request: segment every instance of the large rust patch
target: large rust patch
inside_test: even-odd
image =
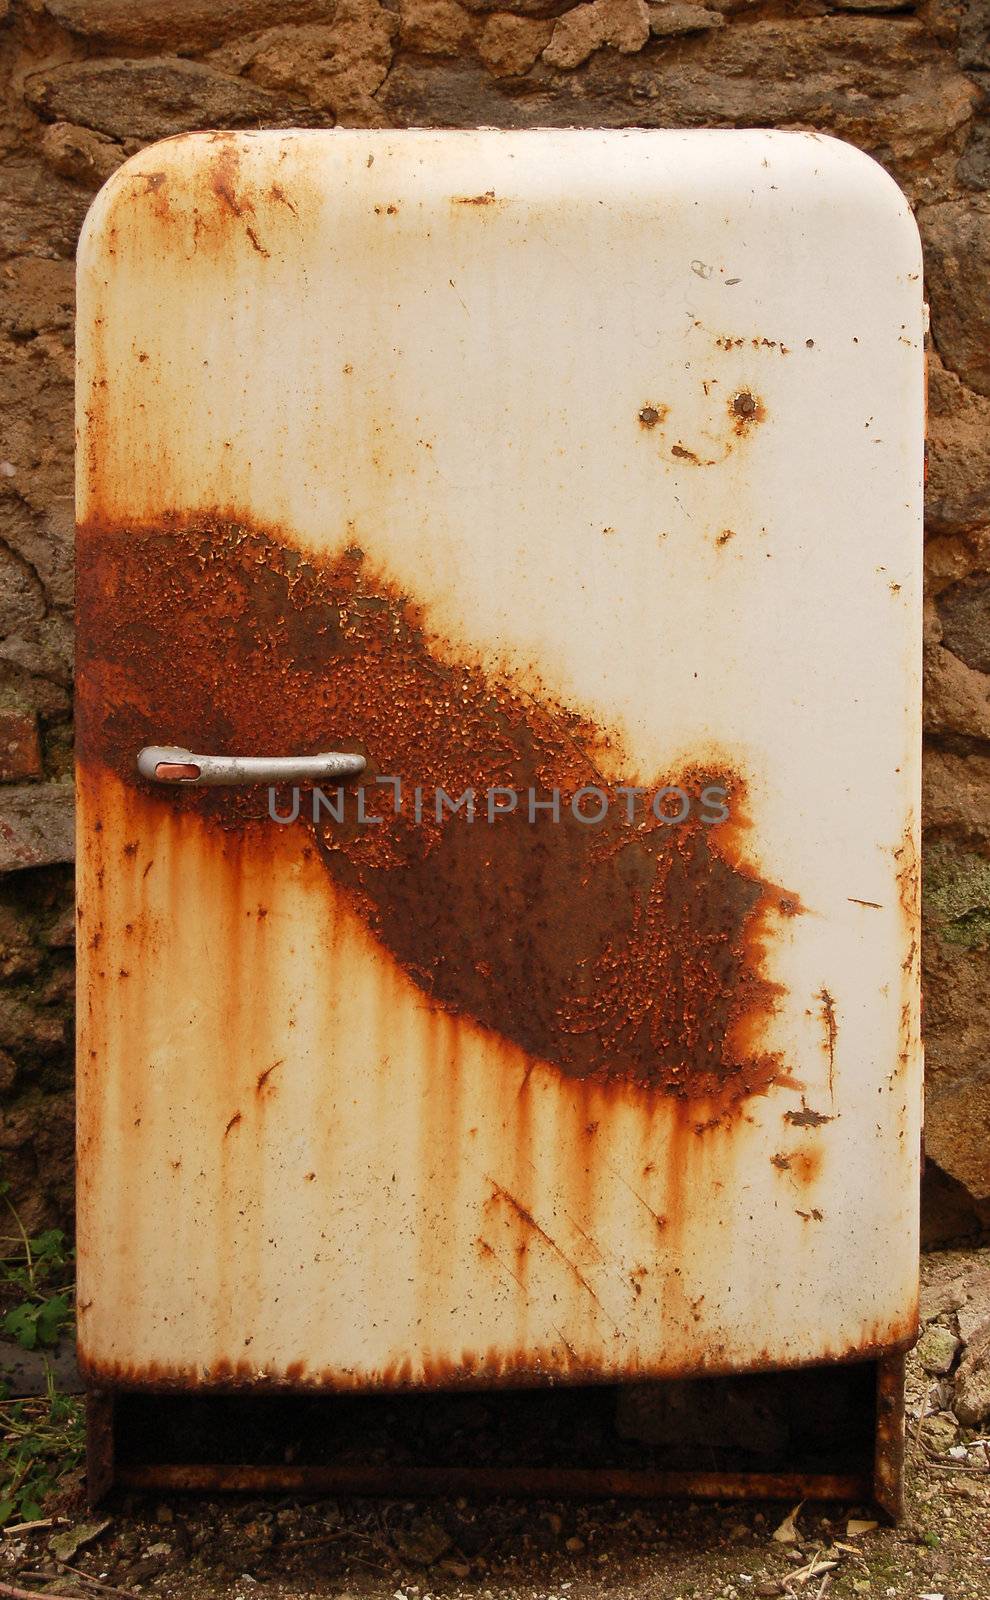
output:
[[[494,676],[459,643],[432,638],[420,610],[353,547],[331,564],[309,560],[267,532],[204,518],[192,528],[175,519],[153,529],[80,529],[78,552],[80,758],[228,830],[268,816],[266,790],[175,790],[143,785],[134,764],[144,744],[172,743],[215,753],[286,754],[341,748],[365,753],[364,811],[383,820],[361,825],[352,799],[343,822],[309,816],[305,795],[297,826],[308,827],[333,882],[346,891],[383,948],[437,1007],[468,1017],[570,1075],[628,1081],[663,1094],[731,1103],[771,1085],[779,1064],[759,1043],[776,994],[762,967],[768,918],[796,910],[796,902],[765,881],[740,848],[745,790],[742,774],[717,765],[657,774],[651,789],[678,783],[695,796],[709,783],[727,790],[733,824],[707,824],[698,806],[676,827],[656,818],[642,801],[630,821],[627,796],[601,777],[596,760],[611,736],[533,686]],[[548,811],[469,821],[465,809],[435,818],[433,796],[494,787],[562,795],[559,822]],[[569,800],[589,784],[605,790],[611,802],[601,823],[578,822]],[[401,777],[404,805],[396,812],[392,786],[375,786],[377,776]],[[425,795],[420,821],[413,810],[416,787]]]

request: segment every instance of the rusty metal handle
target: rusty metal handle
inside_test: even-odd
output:
[[[339,752],[325,752],[307,756],[273,757],[249,757],[196,754],[180,747],[144,747],[138,755],[137,765],[140,775],[154,782],[195,786],[225,786],[317,782],[321,780],[339,780],[356,776],[364,771],[366,763],[362,755]]]

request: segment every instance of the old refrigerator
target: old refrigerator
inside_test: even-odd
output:
[[[124,164],[96,198],[80,242],[78,375],[79,797],[79,1349],[93,1390],[359,1390],[634,1380],[895,1358],[915,1335],[921,1072],[918,1003],[919,646],[924,332],[919,240],[905,200],[879,165],[834,139],[788,132],[393,131],[194,133],[151,146]]]

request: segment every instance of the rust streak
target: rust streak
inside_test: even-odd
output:
[[[293,214],[298,216],[298,209],[296,205],[279,184],[273,182],[270,187],[268,192],[271,199],[279,203],[286,205]]]
[[[612,1326],[617,1326],[604,1307],[598,1296],[576,1265],[552,1237],[543,1228],[526,1208],[510,1193],[486,1174],[487,1181],[491,1184],[494,1198],[500,1199],[508,1205],[526,1226],[532,1230],[558,1256],[580,1285],[589,1295]]]
[[[497,1267],[504,1271],[519,1287],[528,1300],[529,1293],[523,1279],[511,1268],[498,1251],[485,1239],[479,1237],[478,1244],[479,1252],[484,1256],[493,1260]]]
[[[262,245],[254,228],[250,224],[246,224],[246,232],[250,242],[254,250],[265,258],[270,258],[270,252]]]
[[[818,996],[822,1003],[822,1017],[824,1028],[825,1047],[827,1052],[829,1065],[828,1074],[828,1083],[830,1097],[834,1104],[834,1083],[835,1049],[838,1031],[834,1000],[830,992],[824,986]]]
[[[667,1225],[668,1221],[667,1217],[657,1212],[645,1199],[623,1176],[614,1166],[606,1162],[606,1167],[646,1210],[656,1223],[659,1229],[664,1229]]]
[[[263,1091],[270,1077],[276,1070],[284,1064],[282,1060],[277,1060],[259,1074],[256,1083],[256,1093]]]
[[[238,194],[235,187],[240,165],[240,158],[235,146],[227,143],[213,161],[211,173],[211,186],[221,205],[237,218],[241,217],[246,210],[253,210],[251,203],[242,199]]]

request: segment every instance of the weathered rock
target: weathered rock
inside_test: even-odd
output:
[[[103,45],[109,44],[151,50],[164,47],[176,50],[205,49],[235,34],[243,36],[279,23],[296,23],[327,20],[335,10],[335,0],[239,0],[235,6],[227,0],[170,0],[164,5],[132,0],[45,0],[45,9],[70,32]]]
[[[49,612],[45,617],[0,641],[0,660],[22,667],[29,673],[49,677],[57,683],[71,684],[73,671],[73,642],[71,620],[60,613]]]
[[[965,1345],[973,1342],[983,1329],[990,1328],[990,1265],[975,1267],[965,1278],[962,1285],[962,1303],[958,1309],[957,1320],[960,1337]]]
[[[381,114],[371,99],[386,76],[398,38],[399,18],[376,0],[338,0],[332,24],[277,28],[267,31],[247,47],[245,64],[252,81],[303,99],[326,121],[335,116],[372,122],[381,121]]]
[[[477,29],[477,20],[454,0],[400,0],[400,41],[403,48],[429,55],[455,56],[471,48]]]
[[[942,1454],[957,1442],[958,1434],[958,1419],[953,1413],[944,1411],[925,1418],[921,1427],[921,1436],[928,1448],[936,1454]]]
[[[990,579],[983,574],[954,585],[939,594],[937,605],[942,628],[943,644],[968,666],[985,674],[990,672]]]
[[[724,18],[719,11],[707,9],[699,5],[676,3],[652,4],[648,5],[650,34],[655,38],[664,38],[705,31],[724,25]]]
[[[55,325],[61,319],[53,315],[48,326],[29,338],[0,340],[0,387],[5,399],[0,425],[0,523],[5,525],[23,514],[24,508],[42,516],[55,505],[71,506],[72,483],[73,363],[70,327]]]
[[[396,1527],[393,1533],[393,1541],[400,1557],[404,1560],[420,1566],[431,1566],[452,1547],[453,1541],[450,1535],[438,1520],[431,1516],[418,1517],[411,1525]]]
[[[986,1074],[986,1063],[990,1055],[990,1020],[984,1000],[990,984],[990,953],[978,943],[965,943],[960,939],[945,939],[940,922],[926,912],[925,935],[922,942],[923,980],[926,999],[926,1050],[928,1117],[926,1136],[930,1155],[946,1171],[955,1176],[948,1138],[941,1138],[938,1121],[943,1115],[954,1128],[962,1115],[960,1096],[964,1102],[970,1086]],[[940,871],[936,852],[941,841],[928,847],[926,854],[926,877]],[[973,1164],[970,1143],[964,1133],[960,1153],[968,1166]],[[975,1155],[985,1164],[985,1152],[976,1144]],[[979,1128],[974,1128],[974,1140],[979,1140]],[[965,921],[958,931],[965,934]]]
[[[527,71],[549,41],[553,25],[549,20],[531,19],[506,13],[496,13],[487,18],[481,30],[477,43],[479,55],[494,76],[518,75]]]
[[[103,134],[65,122],[56,122],[45,128],[40,141],[40,148],[47,163],[57,174],[93,189],[99,187],[126,158],[127,152],[123,145]]]
[[[968,831],[975,844],[981,844],[988,817],[985,812],[974,825],[934,839],[927,847],[923,880],[924,901],[923,978],[926,1001],[926,1042],[927,1072],[925,1142],[929,1159],[953,1183],[962,1185],[971,1197],[974,1215],[990,1226],[990,1085],[985,1068],[990,1054],[990,1014],[984,1000],[990,988],[990,861],[984,842],[980,851],[963,842]],[[951,826],[969,802],[947,785],[943,824]],[[942,752],[942,762],[952,758]]]
[[[923,905],[926,922],[942,939],[973,949],[990,948],[990,858],[961,844],[952,837],[932,842],[928,850],[923,895]]]
[[[0,905],[0,974],[6,987],[19,980],[33,980],[40,971],[44,962],[43,952],[33,938],[31,929],[23,917],[18,915],[9,905]]]
[[[68,611],[72,608],[74,585],[73,555],[74,535],[72,499],[67,496],[55,503],[49,513],[42,515],[32,512],[27,505],[13,497],[0,497],[0,537],[5,545],[31,569],[41,582],[48,605]]]
[[[55,916],[45,933],[45,942],[50,948],[58,950],[71,948],[75,945],[76,927],[76,914],[74,905],[65,905]]]
[[[55,1010],[34,1005],[24,996],[8,992],[0,996],[0,1046],[15,1054],[25,1051],[43,1059],[56,1055],[66,1042],[66,1017]]]
[[[393,121],[401,125],[586,126],[751,126],[756,115],[762,124],[800,125],[836,133],[878,157],[910,191],[923,197],[954,172],[966,125],[978,92],[948,54],[933,48],[926,30],[911,18],[836,16],[796,21],[765,19],[681,40],[672,48],[622,56],[597,49],[579,74],[563,76],[550,64],[555,56],[553,41],[521,87],[491,77],[480,64],[399,58],[378,98]],[[579,25],[571,21],[564,33],[564,60],[574,60],[598,29],[584,16]]]
[[[950,1371],[960,1346],[960,1340],[949,1330],[934,1323],[923,1332],[917,1346],[917,1356],[924,1370],[931,1375],[944,1375]]]
[[[973,546],[974,540],[964,534],[934,535],[926,541],[924,556],[924,575],[927,592],[935,600],[949,589],[982,570],[982,564]],[[990,543],[990,530],[973,530],[977,535],[982,536]]]
[[[959,54],[962,65],[968,68],[984,71],[990,70],[990,14],[983,0],[968,0],[962,11],[959,33]]]
[[[79,1551],[102,1535],[112,1525],[109,1518],[80,1523],[51,1535],[49,1539],[49,1549],[55,1560],[61,1563],[72,1563]]]
[[[22,1221],[30,1233],[56,1223],[69,1224],[72,1213],[74,1122],[71,1091],[64,1090],[56,1093],[25,1095],[15,1106],[0,1109],[0,1154],[6,1179],[10,1182]]]
[[[983,122],[975,123],[969,135],[957,168],[957,181],[967,187],[976,190],[990,190],[990,124]]]
[[[554,68],[571,69],[579,66],[601,47],[607,45],[624,54],[634,53],[643,47],[650,35],[650,12],[644,0],[593,0],[587,4],[581,4],[568,11],[555,23],[551,39],[543,53],[544,60]]]
[[[460,0],[465,9],[480,17],[492,14],[510,14],[529,19],[555,19],[568,9],[568,0]]]
[[[61,862],[71,862],[74,858],[74,797],[71,785],[62,783],[0,788],[0,873]],[[11,1043],[17,1044],[16,1034]]]
[[[919,220],[926,248],[926,276],[931,303],[933,337],[945,365],[955,372],[968,386],[983,395],[990,395],[990,196],[963,200],[952,200],[923,208]]]
[[[103,58],[72,62],[31,75],[26,82],[26,98],[39,113],[51,119],[68,122],[117,138],[150,140],[202,128],[236,128],[265,124],[278,127],[291,126],[302,114],[288,102],[253,83],[227,76],[193,61],[161,57],[126,60]]]
[[[72,329],[74,297],[74,267],[73,262],[27,256],[5,263],[2,272],[3,287],[0,299],[0,335],[20,341],[31,339],[39,333],[56,329],[68,331]]]
[[[956,1374],[955,1387],[955,1402],[956,1413],[961,1421],[970,1426],[978,1427],[990,1418],[990,1324],[986,1324],[970,1342]]]
[[[963,1184],[982,1213],[985,1226],[990,1226],[990,1171],[987,1160],[987,1151],[990,1146],[990,1086],[985,1077],[985,1054],[969,1080],[959,1075],[949,1079],[940,1075],[929,1083],[926,1102],[926,1150],[941,1169]],[[983,993],[985,996],[987,971],[985,966]]]
[[[964,1283],[965,1278],[957,1262],[952,1259],[942,1260],[936,1257],[923,1258],[923,1267],[927,1266],[930,1273],[933,1262],[937,1262],[939,1270],[922,1283],[919,1301],[919,1316],[922,1323],[927,1323],[944,1314],[956,1311],[965,1301]]]
[[[11,158],[0,167],[0,258],[22,255],[71,258],[90,198],[74,184],[52,172],[46,164],[32,156]]]
[[[0,702],[0,782],[39,778],[42,773],[42,763],[37,716],[33,708],[22,705],[5,706]]]
[[[15,1060],[8,1052],[0,1051],[0,1099],[8,1096],[15,1087],[17,1080],[17,1066]]]
[[[945,368],[934,349],[929,356],[928,477],[925,512],[930,529],[951,532],[990,526],[990,399],[964,386],[956,375]]]
[[[978,750],[964,756],[935,747],[926,752],[923,770],[923,814],[929,829],[951,831],[968,845],[981,846],[990,854],[990,755]]]
[[[38,577],[23,560],[10,550],[0,546],[0,638],[22,631],[30,624],[44,617],[46,609],[44,592]]]
[[[967,665],[943,646],[935,645],[928,648],[925,655],[924,684],[925,698],[924,725],[927,732],[942,734],[956,734],[990,740],[990,679]]]

